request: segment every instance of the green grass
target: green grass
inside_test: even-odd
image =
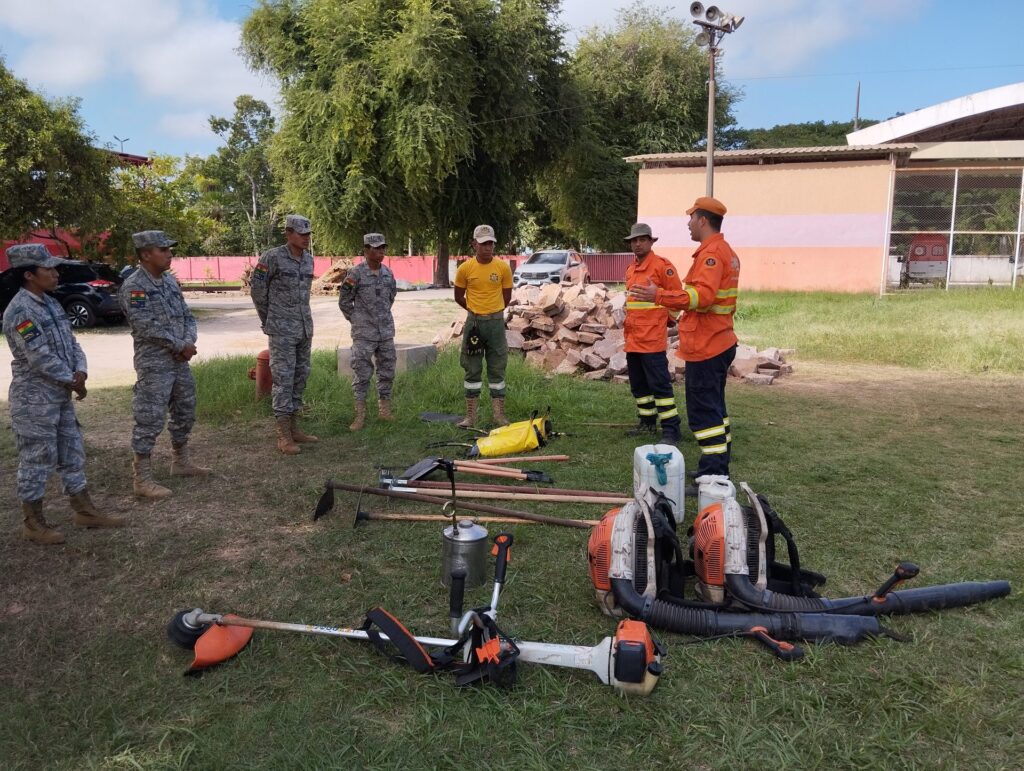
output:
[[[989,288],[905,292],[881,297],[860,294],[780,292],[742,292],[735,323],[744,341],[764,347],[796,348],[800,357],[831,361],[882,364],[965,373],[996,372],[1024,374],[1024,292]]]
[[[589,674],[522,664],[516,690],[456,689],[447,675],[419,676],[357,643],[261,631],[237,658],[198,678],[181,677],[191,657],[164,641],[164,626],[176,610],[191,606],[287,621],[353,625],[372,604],[389,608],[417,634],[447,635],[447,599],[439,583],[440,526],[375,522],[351,528],[355,496],[339,495],[334,513],[313,524],[309,515],[327,477],[373,484],[378,466],[402,468],[427,454],[426,441],[462,437],[454,427],[419,422],[418,411],[459,411],[462,375],[452,351],[430,369],[399,377],[395,392],[399,421],[349,434],[352,400],[348,382],[335,377],[332,357],[317,353],[307,394],[308,424],[324,441],[293,459],[275,453],[268,406],[253,400],[247,359],[216,360],[196,367],[200,414],[194,444],[199,460],[217,468],[217,479],[194,481],[168,478],[166,436],[154,456],[159,478],[176,492],[166,502],[137,504],[130,497],[128,389],[95,390],[81,406],[94,497],[106,508],[131,516],[134,526],[118,532],[71,531],[56,485],[48,499],[48,517],[63,524],[69,544],[47,550],[26,545],[11,532],[0,535],[0,633],[6,658],[0,673],[0,754],[4,768],[446,768],[466,764],[502,768],[1016,768],[1024,754],[1024,609],[1018,592],[1024,575],[1019,427],[1024,381],[1019,375],[954,376],[902,367],[878,376],[854,354],[862,345],[855,329],[845,329],[832,347],[814,348],[810,310],[835,307],[844,324],[860,323],[863,337],[879,337],[883,326],[866,318],[912,297],[831,303],[815,296],[745,297],[754,317],[742,320],[741,333],[760,344],[799,348],[795,374],[768,388],[731,384],[729,398],[736,442],[733,476],[766,494],[794,531],[806,566],[828,573],[828,597],[872,591],[902,558],[922,565],[917,584],[1009,578],[1016,593],[983,606],[891,619],[887,624],[912,641],[877,640],[853,647],[808,644],[805,662],[785,665],[748,640],[702,642],[663,633],[669,648],[663,679],[649,699],[619,697]],[[583,531],[517,524],[512,562],[498,622],[521,639],[594,645],[615,627],[591,602]],[[562,486],[629,490],[633,443],[614,430],[582,425],[633,420],[626,386],[547,377],[514,361],[509,369],[508,410],[514,418],[551,405],[557,430],[569,431],[548,449],[572,455],[570,464],[542,464]],[[14,478],[13,445],[8,431],[0,434],[0,474]],[[537,513],[595,517],[602,507],[535,507]],[[977,326],[1000,327],[1004,310],[992,306]],[[1019,346],[1002,370],[1019,374],[1024,354]],[[10,481],[0,491],[5,511],[17,508]],[[484,588],[469,592],[468,603],[484,604],[490,593]],[[365,498],[363,508],[386,509],[383,499]],[[692,464],[696,450],[690,441],[682,449]],[[404,503],[394,511],[430,511]]]

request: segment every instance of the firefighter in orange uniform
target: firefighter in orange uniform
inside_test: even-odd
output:
[[[661,421],[663,442],[677,444],[681,439],[679,413],[675,402],[667,355],[667,330],[670,318],[674,319],[677,314],[653,300],[628,297],[625,307],[625,347],[630,387],[636,403],[639,420],[638,426],[628,432],[631,437],[655,432],[659,417]],[[655,241],[650,226],[636,222],[626,239],[637,259],[626,270],[626,291],[638,286],[651,286],[672,293],[680,292],[682,287],[678,274],[672,263],[651,251]]]
[[[725,387],[728,370],[735,356],[737,343],[733,322],[737,301],[740,260],[720,232],[726,206],[712,197],[700,197],[687,212],[690,216],[688,226],[692,240],[700,243],[681,289],[664,288],[653,281],[630,289],[631,300],[652,303],[683,312],[680,329],[678,356],[686,362],[685,393],[688,422],[701,451],[696,475],[728,475],[731,440],[730,422],[725,401]]]

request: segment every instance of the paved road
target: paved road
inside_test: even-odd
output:
[[[196,313],[199,333],[197,344],[199,360],[221,356],[254,355],[267,347],[267,339],[261,332],[257,315],[249,297],[235,294],[186,293],[187,302]],[[433,289],[399,293],[394,308],[398,343],[429,343],[439,330],[465,314],[455,304],[450,290]],[[135,380],[132,358],[132,341],[126,325],[106,327],[102,325],[77,334],[89,362],[89,387],[98,387],[132,384]],[[314,324],[314,348],[332,348],[350,345],[350,327],[339,311],[336,298],[315,296],[312,301]],[[10,379],[10,354],[5,341],[0,335],[0,400],[5,400]]]

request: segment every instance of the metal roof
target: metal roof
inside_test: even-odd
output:
[[[903,163],[918,146],[912,144],[882,144],[878,145],[861,145],[749,149],[716,151],[714,157],[715,165],[757,165],[773,163],[795,163],[823,161],[865,160],[884,159],[895,157]],[[663,167],[697,167],[706,165],[706,152],[686,152],[637,155],[624,158],[627,162],[643,164],[644,168]]]
[[[860,145],[903,141],[926,142],[1011,140],[1024,139],[1024,83],[1016,83],[970,94],[911,112],[848,134],[847,142]]]

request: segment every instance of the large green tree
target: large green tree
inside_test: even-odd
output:
[[[275,127],[275,120],[268,104],[249,95],[241,95],[234,101],[235,111],[231,118],[210,117],[210,127],[223,139],[223,145],[213,154],[205,158],[189,158],[183,171],[193,188],[193,206],[205,216],[222,225],[204,241],[204,251],[225,254],[259,254],[279,240],[279,222],[281,213],[277,204],[278,186],[270,167],[269,150]]]
[[[62,231],[78,236],[98,231],[112,198],[110,175],[115,156],[92,146],[92,138],[84,129],[75,100],[49,101],[33,91],[9,71],[0,59],[0,237],[19,238],[31,232],[45,232],[58,241]],[[64,244],[69,256],[74,256],[66,240]]]
[[[539,182],[541,194],[551,207],[556,226],[595,246],[622,250],[622,236],[635,219],[638,171],[635,165],[627,164],[622,157],[639,154],[696,150],[706,141],[708,64],[706,52],[696,46],[691,26],[670,18],[664,10],[639,3],[620,12],[613,29],[593,28],[581,38],[572,58],[571,70],[579,101],[576,106],[585,120],[576,140]],[[725,86],[716,93],[716,125],[725,128],[733,123],[731,107],[737,93]]]
[[[203,243],[223,226],[204,214],[194,203],[192,180],[189,176],[182,173],[183,163],[176,157],[156,155],[143,165],[126,165],[117,169],[112,176],[114,192],[110,206],[104,212],[103,227],[93,232],[102,232],[103,236],[93,247],[97,256],[105,257],[116,265],[134,260],[134,249],[130,235],[145,230],[163,230],[179,242],[177,252],[184,255],[204,253]]]
[[[837,122],[816,121],[790,124],[780,124],[770,128],[741,129],[737,128],[727,131],[723,139],[723,149],[755,149],[793,147],[832,146],[847,144],[846,135],[853,131],[853,121]],[[865,119],[859,121],[859,128],[864,128],[879,122],[875,120]]]
[[[319,251],[355,248],[362,232],[382,229],[395,244],[409,234],[428,234],[437,246],[435,282],[446,285],[449,247],[466,247],[473,226],[484,221],[495,226],[503,241],[510,238],[522,198],[538,172],[571,140],[576,115],[569,91],[561,30],[553,23],[557,0],[264,0],[244,23],[243,48],[253,68],[275,75],[281,86],[285,114],[270,157],[281,181],[284,203],[312,217]]]

